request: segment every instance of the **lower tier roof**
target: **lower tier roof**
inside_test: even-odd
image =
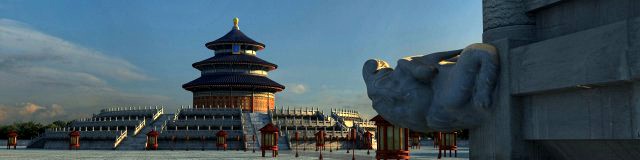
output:
[[[192,91],[204,91],[227,90],[237,90],[257,91],[278,92],[284,90],[284,86],[272,80],[267,77],[254,75],[245,74],[229,73],[219,73],[217,74],[204,75],[190,82],[183,85],[182,87],[187,90]]]

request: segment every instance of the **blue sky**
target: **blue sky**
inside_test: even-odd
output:
[[[179,105],[191,104],[191,93],[182,89],[181,85],[198,77],[200,73],[190,64],[213,56],[213,52],[204,47],[204,43],[214,40],[228,32],[232,26],[232,18],[240,17],[240,28],[244,33],[267,46],[258,56],[280,66],[277,70],[270,72],[270,78],[285,85],[287,89],[276,96],[277,106],[301,106],[327,108],[336,107],[358,110],[370,116],[375,114],[369,102],[361,75],[361,67],[365,60],[373,58],[386,60],[394,66],[397,59],[408,56],[462,48],[468,44],[481,41],[482,25],[481,1],[467,0],[438,1],[432,0],[400,1],[337,1],[170,1],[0,1],[0,84],[0,124],[21,120],[33,120],[66,119],[88,116],[102,108],[113,106],[165,105],[172,110]]]

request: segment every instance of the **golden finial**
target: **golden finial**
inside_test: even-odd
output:
[[[240,18],[235,17],[233,20],[234,26],[236,28],[240,28],[238,27],[239,19]]]

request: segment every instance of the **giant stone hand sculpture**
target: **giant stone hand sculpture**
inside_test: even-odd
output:
[[[368,96],[372,100],[374,109],[384,118],[395,125],[422,132],[439,131],[448,131],[458,129],[472,128],[478,125],[489,116],[491,97],[496,82],[499,62],[496,49],[492,45],[479,43],[470,45],[461,50],[434,53],[422,56],[408,57],[399,60],[395,71],[383,60],[368,60],[363,66],[363,77],[367,87]]]

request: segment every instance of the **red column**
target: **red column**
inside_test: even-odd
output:
[[[405,128],[404,131],[405,135],[404,138],[405,143],[404,150],[408,151],[409,150],[408,143],[409,136],[409,132],[408,128]]]

